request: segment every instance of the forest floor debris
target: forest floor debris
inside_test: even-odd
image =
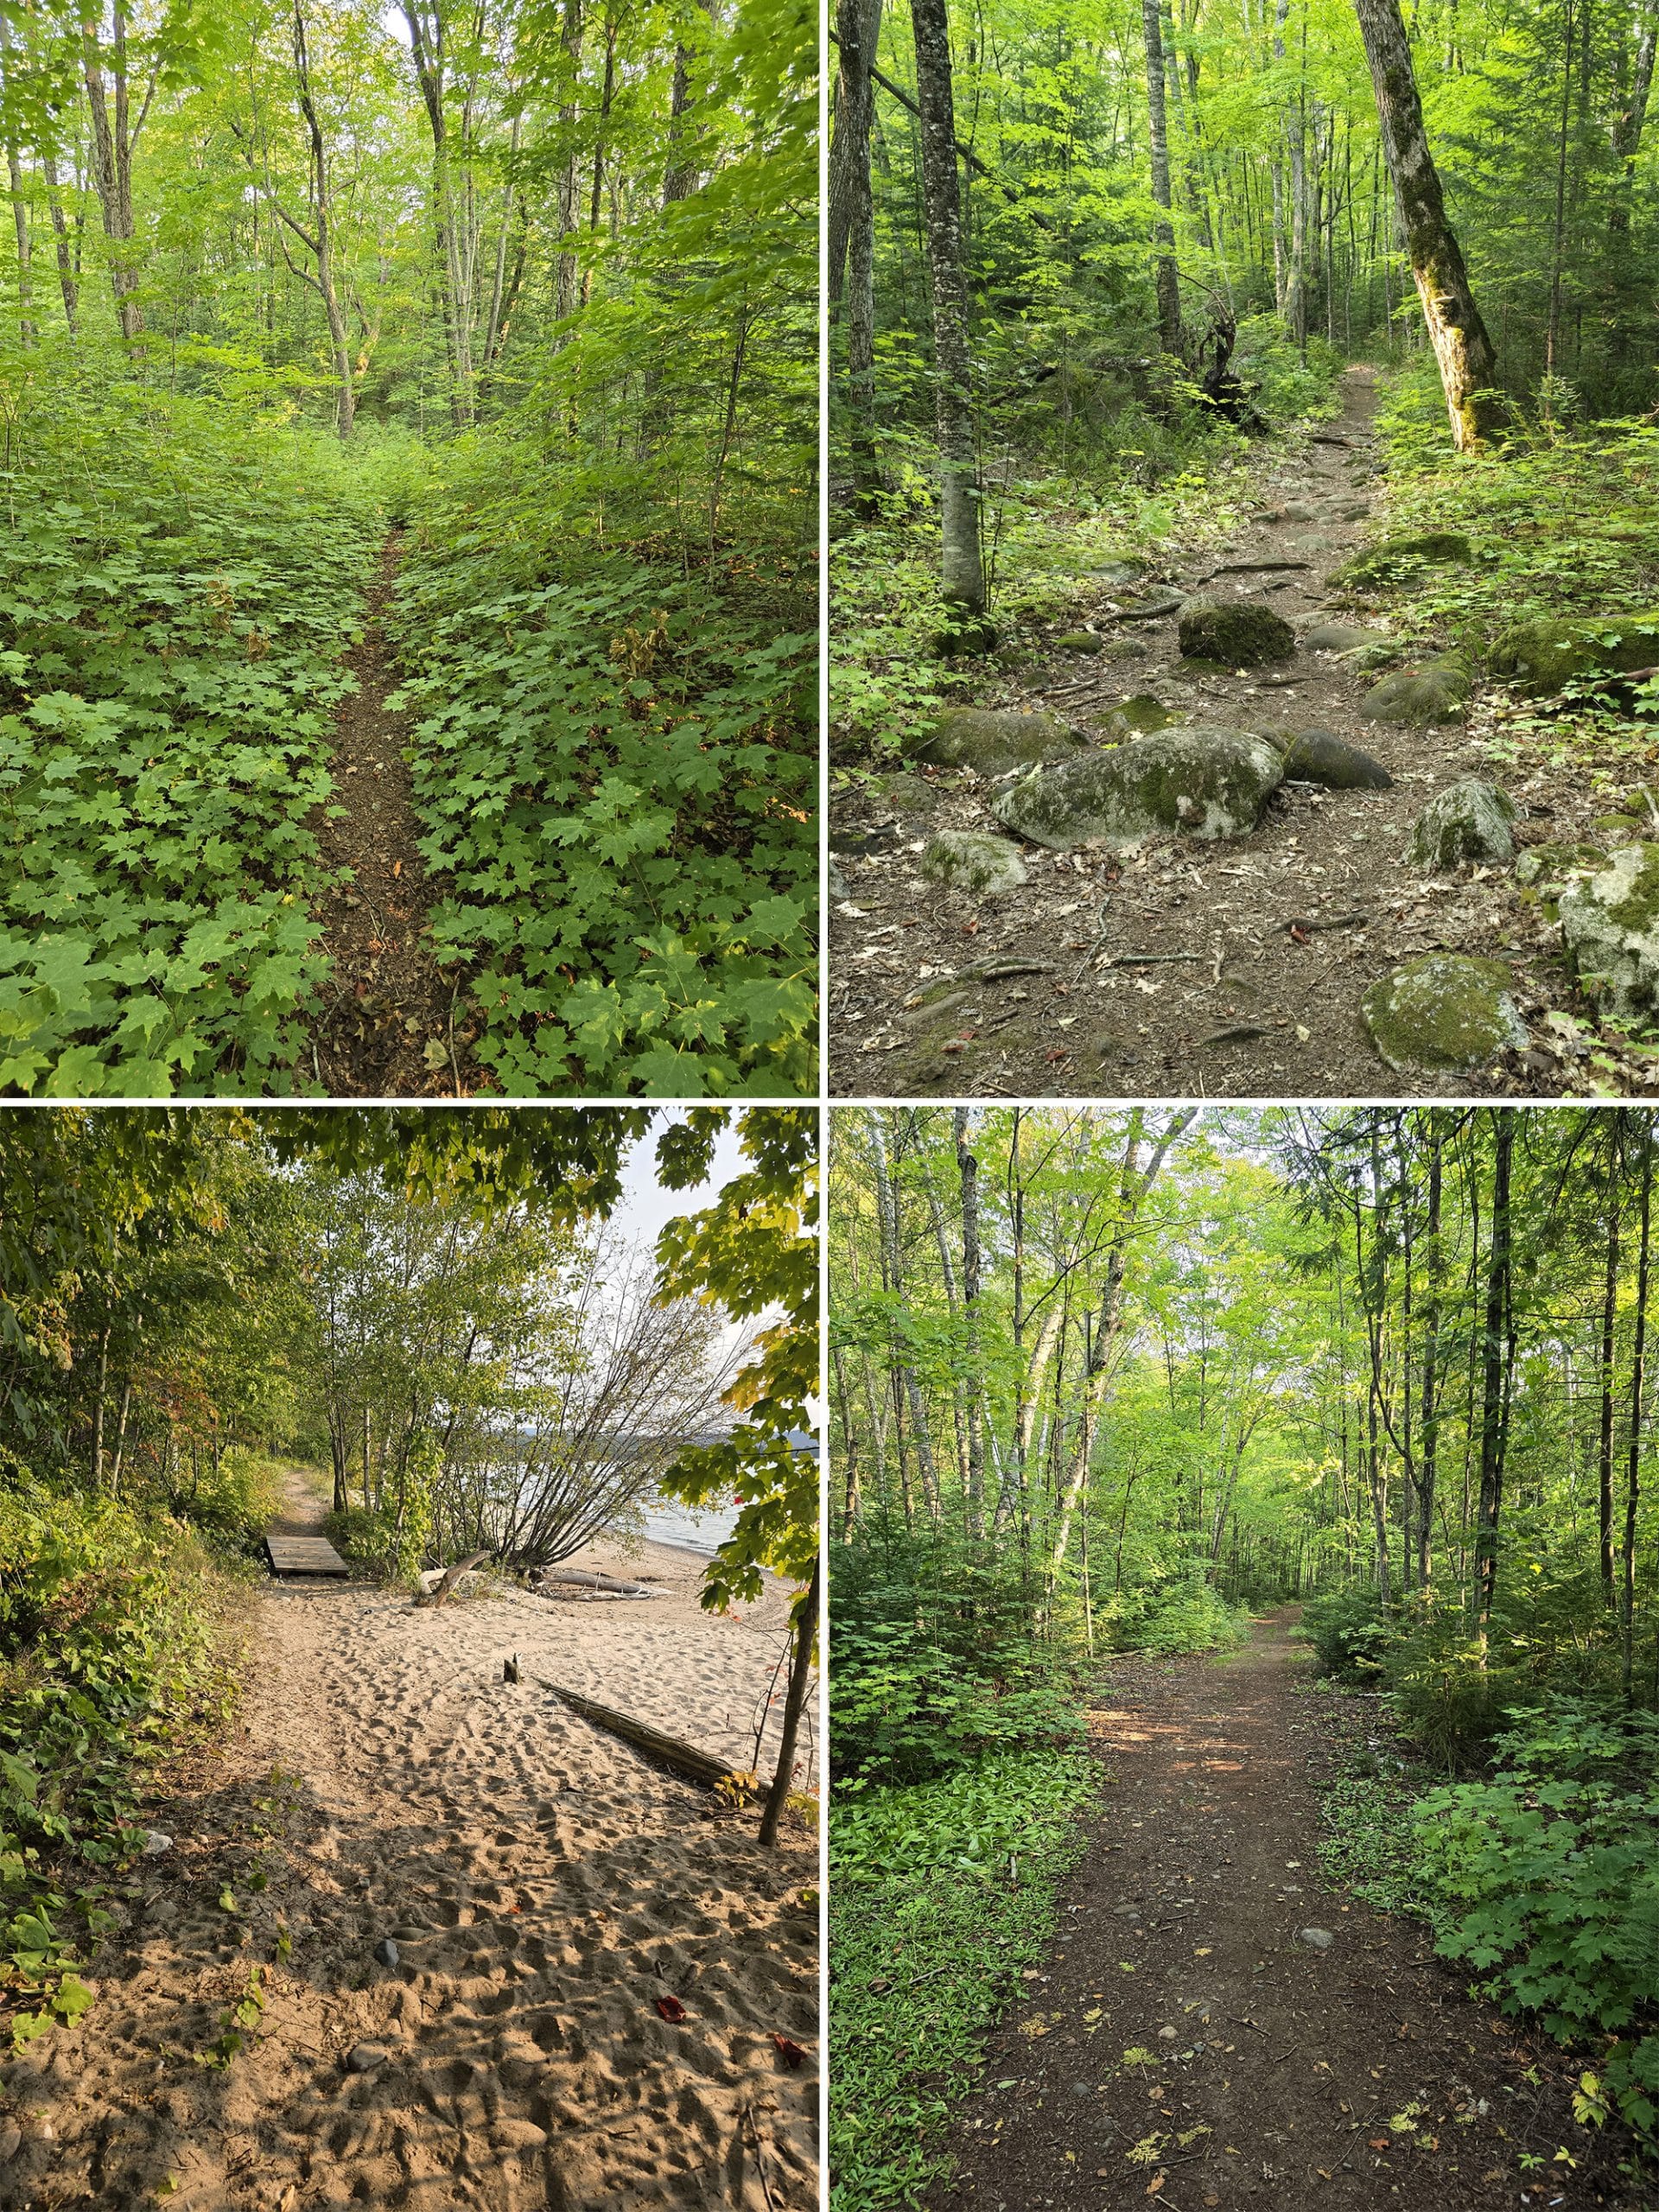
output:
[[[1306,1659],[1289,1638],[1294,1607],[1258,1620],[1246,1646],[1225,1656],[1115,1659],[1097,1696],[1090,1734],[1105,1770],[1088,1852],[1065,1891],[1062,1935],[1027,1981],[1028,2000],[988,2038],[983,2085],[960,2107],[950,2140],[955,2172],[928,2192],[931,2212],[1115,2211],[1119,2207],[1318,2206],[1321,2212],[1500,2212],[1500,2208],[1638,2208],[1651,2201],[1617,2171],[1626,2147],[1616,2127],[1599,2134],[1573,2120],[1574,2058],[1466,1994],[1466,1976],[1435,1958],[1427,1928],[1334,1892],[1319,1874],[1317,1775],[1332,1753],[1318,1703],[1297,1695]]]
[[[1074,657],[1056,652],[1020,676],[988,674],[982,707],[1058,707],[1080,725],[1146,698],[1193,719],[1279,735],[1316,728],[1364,748],[1394,779],[1389,791],[1328,791],[1294,780],[1280,786],[1255,833],[1235,841],[1153,840],[1124,856],[1094,848],[1052,854],[1020,846],[1027,884],[991,899],[922,880],[916,860],[941,831],[989,829],[996,783],[965,773],[910,772],[842,799],[830,837],[849,895],[834,911],[831,942],[831,1089],[837,1094],[1064,1096],[1348,1096],[1398,1088],[1362,1027],[1360,1001],[1382,974],[1417,955],[1442,950],[1503,960],[1532,1042],[1475,1071],[1414,1072],[1411,1088],[1426,1096],[1648,1090],[1646,1056],[1586,1016],[1554,924],[1503,868],[1473,865],[1426,874],[1407,856],[1413,827],[1426,802],[1447,785],[1493,770],[1517,804],[1516,843],[1573,838],[1605,804],[1586,764],[1535,759],[1517,766],[1503,747],[1501,697],[1478,697],[1467,721],[1421,727],[1363,719],[1360,705],[1375,680],[1336,650],[1311,649],[1309,631],[1354,610],[1328,596],[1331,574],[1377,532],[1373,374],[1356,365],[1343,380],[1342,440],[1278,440],[1257,464],[1263,510],[1227,543],[1170,563],[1187,588],[1283,544],[1313,565],[1274,580],[1240,570],[1235,589],[1272,603],[1303,631],[1290,684],[1275,671],[1199,670],[1180,661],[1173,619],[1135,627],[1147,656],[1077,680]],[[964,957],[1053,951],[1084,957],[1041,987],[998,988],[964,969]],[[1124,978],[1114,970],[1125,955],[1186,954],[1192,972]],[[1315,944],[1328,914],[1369,918]]]
[[[177,1849],[146,1869],[92,1966],[99,2000],[74,2031],[54,2032],[3,2068],[3,2101],[21,2142],[0,2169],[0,2208],[165,2202],[181,2210],[373,2205],[491,2208],[690,2205],[799,2212],[816,2203],[817,1866],[815,1838],[798,1830],[775,1853],[755,1842],[755,1818],[676,1779],[583,1720],[531,1679],[532,1656],[571,1681],[751,1766],[750,1713],[766,1701],[787,1611],[781,1589],[738,1618],[700,1611],[696,1555],[651,1545],[645,1564],[672,1595],[649,1619],[550,1608],[517,1591],[418,1612],[402,1592],[370,1585],[274,1584],[257,1599],[245,1723],[229,1748],[194,1760],[146,1809],[177,1838]],[[640,1563],[605,1543],[582,1555],[594,1569]],[[314,1526],[320,1509],[299,1485],[290,1525]],[[501,1681],[504,1651],[526,1657],[519,1685]]]

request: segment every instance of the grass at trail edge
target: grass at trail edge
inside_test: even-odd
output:
[[[1004,1754],[933,1783],[849,1796],[830,1815],[832,1979],[829,2023],[834,2058],[830,2147],[834,2212],[915,2204],[923,2188],[947,2165],[938,2139],[955,2102],[977,2085],[982,2037],[1020,1986],[1020,1971],[1043,1957],[1057,1925],[1059,1886],[1087,1841],[1076,1814],[1100,1786],[1101,1768],[1086,1752],[1041,1751]]]

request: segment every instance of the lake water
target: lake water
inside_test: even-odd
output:
[[[710,1556],[735,1527],[738,1509],[732,1507],[695,1511],[675,1501],[657,1499],[643,1508],[644,1534],[650,1541],[675,1545]]]

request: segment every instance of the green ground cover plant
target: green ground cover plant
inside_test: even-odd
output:
[[[72,378],[51,394],[34,378],[12,393],[0,576],[0,1090],[43,1096],[315,1089],[302,1018],[325,970],[307,903],[321,876],[309,817],[333,797],[327,764],[334,711],[351,682],[342,665],[383,528],[377,509],[332,442],[315,428],[135,389],[105,391]]]
[[[1080,1751],[1000,1751],[970,1768],[913,1788],[879,1789],[836,1804],[830,1816],[832,1974],[829,2031],[838,2057],[830,2139],[832,2204],[842,2212],[911,2203],[944,2165],[937,2140],[955,2101],[976,2084],[982,2036],[1020,1989],[1021,1970],[1043,1955],[1058,1924],[1058,1889],[1084,1847],[1076,1814],[1099,1785],[1095,1762]]]

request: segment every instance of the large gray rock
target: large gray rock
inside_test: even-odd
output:
[[[1179,626],[1179,651],[1184,657],[1210,660],[1233,668],[1251,667],[1290,658],[1297,648],[1293,626],[1272,608],[1251,601],[1208,602],[1192,601],[1183,608]]]
[[[1385,645],[1390,641],[1385,632],[1356,625],[1321,621],[1302,633],[1302,643],[1312,650],[1345,652],[1369,646]]]
[[[1471,688],[1469,669],[1461,660],[1449,654],[1389,677],[1377,684],[1361,703],[1358,711],[1366,719],[1426,724],[1460,719]]]
[[[1511,974],[1501,963],[1446,953],[1430,953],[1407,963],[1373,983],[1361,1002],[1362,1019],[1379,1055],[1396,1073],[1414,1070],[1462,1071],[1482,1065],[1507,1047],[1524,1048],[1529,1034],[1510,993]]]
[[[991,895],[1016,888],[1027,882],[1027,872],[1015,848],[1003,837],[977,832],[946,830],[936,836],[921,859],[922,873],[947,886]]]
[[[1046,712],[959,708],[944,710],[918,751],[921,758],[945,767],[969,767],[982,774],[995,775],[1024,766],[1060,760],[1087,749],[1087,742],[1058,717]]]
[[[1565,881],[1560,894],[1560,918],[1564,939],[1586,994],[1621,1019],[1649,1015],[1659,1007],[1659,844],[1642,842],[1623,846],[1599,871]]]
[[[1393,779],[1381,764],[1328,731],[1314,729],[1296,734],[1287,742],[1284,756],[1286,778],[1336,790],[1386,790],[1392,787]]]
[[[1025,777],[997,795],[992,810],[1003,823],[1037,843],[1060,850],[1096,838],[1122,847],[1160,832],[1176,831],[1206,840],[1243,835],[1254,827],[1269,795],[1283,779],[1284,764],[1277,749],[1264,738],[1228,728],[1196,725],[1174,728]]]
[[[1468,778],[1449,786],[1429,801],[1414,824],[1411,852],[1415,863],[1431,868],[1453,868],[1468,861],[1509,862],[1515,850],[1511,828],[1517,810],[1503,789],[1482,779]]]

